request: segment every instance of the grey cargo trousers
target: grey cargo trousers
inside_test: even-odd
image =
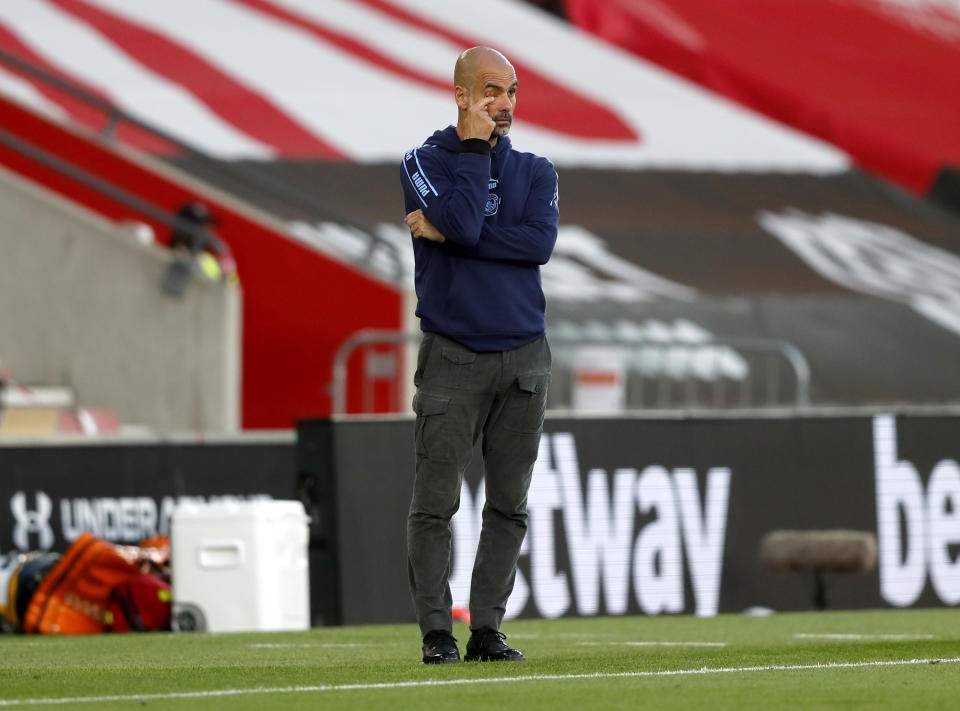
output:
[[[499,629],[514,582],[518,556],[527,528],[527,495],[542,430],[552,357],[545,337],[511,351],[478,354],[443,336],[425,332],[419,351],[414,395],[416,474],[407,527],[408,571],[412,596],[422,635],[432,630],[452,631],[452,598],[448,582],[452,564],[452,518],[459,506],[462,479],[477,441],[481,439],[486,491],[480,538],[472,576],[470,600],[471,626]]]

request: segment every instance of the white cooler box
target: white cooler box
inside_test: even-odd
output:
[[[309,628],[308,517],[300,501],[260,500],[211,504],[182,504],[174,510],[171,522],[171,550],[173,605],[172,626],[177,631],[202,630],[216,632],[300,630]]]

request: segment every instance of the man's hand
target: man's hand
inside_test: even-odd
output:
[[[445,236],[436,229],[423,214],[422,210],[418,209],[406,215],[404,220],[410,229],[414,238],[424,238],[436,242],[441,243],[446,240]]]
[[[457,132],[461,140],[476,138],[489,141],[496,127],[496,123],[489,115],[487,108],[496,98],[489,96],[480,99],[459,117]]]

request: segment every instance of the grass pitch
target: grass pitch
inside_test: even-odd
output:
[[[418,632],[413,625],[316,629],[303,633],[110,635],[71,638],[11,636],[0,638],[0,708],[168,709],[257,710],[308,708],[337,709],[471,708],[562,709],[736,709],[947,709],[960,707],[960,611],[922,610],[777,614],[769,617],[721,616],[715,618],[661,617],[604,618],[511,622],[503,626],[511,644],[525,651],[528,663],[468,663],[438,666],[421,665]],[[454,630],[462,650],[469,632],[459,623]]]

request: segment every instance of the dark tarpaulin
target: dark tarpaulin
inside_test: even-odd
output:
[[[798,346],[811,365],[813,404],[938,403],[960,400],[960,321],[952,328],[951,311],[960,319],[960,221],[952,214],[858,171],[831,175],[560,169],[561,229],[577,225],[601,239],[611,255],[696,291],[692,299],[593,300],[547,297],[550,324],[631,321],[635,323],[689,321],[719,337],[780,339]],[[399,165],[334,164],[315,161],[277,161],[255,167],[316,197],[319,205],[334,206],[339,220],[372,228],[382,222],[400,226],[403,208],[399,187]],[[819,257],[835,265],[840,273],[828,277],[762,224],[764,214],[784,223],[796,216],[814,239]],[[284,218],[311,221],[330,219],[292,209],[259,193],[234,187],[242,197]]]

